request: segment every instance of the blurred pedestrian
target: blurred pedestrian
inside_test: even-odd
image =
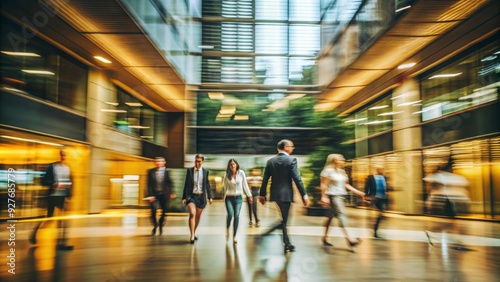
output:
[[[227,164],[226,173],[224,176],[222,186],[225,193],[225,202],[227,214],[226,232],[226,236],[229,237],[230,226],[234,216],[233,227],[233,242],[237,244],[237,240],[236,236],[239,223],[239,217],[242,204],[242,196],[244,192],[251,203],[253,202],[253,198],[248,186],[246,176],[244,171],[240,169],[238,162],[234,159],[230,159]]]
[[[190,231],[190,243],[193,244],[198,238],[196,234],[196,231],[200,221],[203,210],[206,206],[208,197],[208,203],[212,204],[212,193],[209,181],[209,171],[203,168],[204,158],[203,154],[197,154],[195,157],[194,167],[187,169],[183,193],[182,204],[188,207],[189,217],[188,223]]]
[[[303,206],[308,206],[308,198],[299,171],[296,158],[290,156],[295,148],[292,141],[284,139],[278,142],[277,148],[278,154],[267,161],[260,190],[260,202],[264,205],[266,201],[267,189],[267,183],[271,177],[270,198],[271,201],[275,201],[281,213],[282,218],[281,222],[262,235],[265,236],[277,229],[281,229],[283,234],[284,252],[286,253],[295,250],[295,246],[290,243],[287,231],[287,224],[289,212],[293,198],[293,190],[292,181],[296,185],[302,197]]]
[[[157,228],[159,228],[159,234],[162,235],[167,209],[170,199],[176,197],[176,195],[172,193],[173,189],[173,184],[169,175],[169,172],[166,168],[166,160],[162,157],[156,157],[154,160],[155,168],[149,169],[147,173],[147,181],[146,198],[150,202],[151,217],[150,215],[151,221],[154,227],[152,231],[152,235],[156,235]],[[162,211],[158,222],[156,218],[157,215],[158,203]]]
[[[342,229],[348,244],[352,252],[354,246],[358,245],[361,241],[358,239],[353,239],[349,234],[346,228],[348,227],[348,220],[345,205],[345,197],[347,194],[346,188],[360,197],[364,197],[365,193],[358,190],[348,183],[348,178],[344,170],[345,162],[345,158],[340,154],[329,154],[325,166],[320,175],[321,177],[321,184],[322,198],[321,200],[324,204],[329,206],[329,210],[327,214],[327,219],[324,224],[325,232],[322,241],[323,246],[332,246],[332,244],[327,241],[329,228],[332,220],[336,216],[339,220],[339,225]]]
[[[63,215],[65,211],[66,201],[71,198],[73,184],[70,169],[66,162],[66,153],[64,150],[60,150],[59,154],[60,156],[60,160],[49,165],[41,181],[43,185],[48,187],[47,198],[47,218],[53,217],[56,206]],[[58,220],[58,226],[61,233],[58,237],[57,248],[59,250],[71,250],[75,247],[66,244],[66,225],[63,219]],[[41,227],[44,221],[43,221],[36,225],[29,238],[29,242],[33,244],[37,242],[36,237],[38,229]]]
[[[255,168],[250,170],[250,175],[247,179],[248,184],[250,188],[252,194],[253,200],[252,202],[249,201],[250,197],[247,197],[248,210],[249,218],[249,225],[253,227],[252,214],[255,221],[255,226],[258,227],[260,226],[260,222],[257,211],[258,201],[256,200],[259,195],[260,187],[262,182],[262,178],[260,170],[261,169]]]
[[[425,203],[427,208],[432,214],[448,216],[448,217],[453,218],[457,215],[467,213],[470,202],[469,194],[467,189],[469,186],[469,181],[463,176],[453,173],[453,161],[450,157],[447,162],[437,168],[436,172],[426,176],[423,180],[429,185],[430,189]],[[433,240],[430,232],[426,230],[425,232],[430,245],[433,246]],[[441,231],[445,231],[446,225],[440,226]],[[449,225],[447,229],[454,229],[454,225],[452,222],[450,227]]]
[[[374,232],[373,235],[375,238],[379,238],[379,234],[377,233],[380,223],[384,217],[384,213],[388,206],[388,197],[387,192],[390,190],[387,184],[387,177],[384,175],[382,166],[375,166],[376,173],[368,176],[366,180],[365,187],[365,194],[368,196],[371,203],[378,210],[378,214],[373,228]]]

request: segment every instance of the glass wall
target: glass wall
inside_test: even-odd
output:
[[[262,0],[250,1],[236,1],[213,0],[203,1],[202,74],[202,83],[235,83],[277,85],[312,85],[317,84],[316,75],[316,54],[320,49],[319,0],[309,1],[266,1]]]
[[[86,113],[87,67],[73,59],[32,33],[26,36],[26,27],[19,26],[6,18],[1,16],[0,70],[1,80],[1,87],[6,90],[37,97],[72,109],[82,113]]]
[[[117,94],[116,100],[104,102],[101,111],[106,112],[113,116],[110,120],[112,120],[112,126],[117,129],[125,132],[140,136],[143,139],[155,142],[157,138],[156,137],[157,127],[162,126],[157,122],[157,118],[161,118],[162,114],[150,107],[121,88],[117,87]]]
[[[68,212],[86,212],[88,203],[88,166],[90,150],[88,146],[47,137],[9,130],[1,129],[0,134],[0,198],[3,203],[7,203],[7,184],[8,174],[12,173],[15,180],[15,218],[46,216],[46,196],[48,188],[41,185],[41,180],[49,164],[60,160],[59,151],[64,148],[67,156],[67,162],[72,174],[73,188],[71,204]],[[10,216],[4,204],[0,206],[0,218],[5,219]]]
[[[349,116],[345,121],[346,124],[352,125],[355,132],[355,139],[361,139],[366,138],[392,129],[393,121],[401,112],[397,111],[393,109],[393,99],[391,99],[391,92],[384,94],[382,99],[367,106],[354,114]]]
[[[319,83],[323,85],[333,80],[342,70],[353,62],[386,30],[394,23],[394,21],[408,9],[401,9],[410,5],[412,1],[376,0],[360,1],[362,0],[323,0],[321,3],[321,48],[322,52],[319,56]]]
[[[422,79],[421,87],[422,89],[422,101],[423,105],[421,110],[414,113],[422,113],[422,121],[426,121],[438,118],[459,111],[495,101],[499,99],[500,79],[500,41],[497,39],[492,42],[479,44],[467,51],[468,54],[459,56],[460,60],[431,73],[426,74]],[[491,38],[498,38],[498,35]]]
[[[446,146],[442,146],[423,150],[424,160],[424,174],[426,175],[434,172],[438,166],[446,163],[450,157],[453,161],[453,173],[464,176],[468,181],[467,192],[470,198],[470,203],[468,208],[469,216],[476,217],[496,217],[500,211],[500,176],[499,172],[500,164],[499,146],[500,142],[500,138],[496,137],[491,139],[481,139],[470,141],[460,142]],[[425,200],[430,187],[425,187],[423,198]]]
[[[133,0],[121,0],[121,1],[138,22],[148,36],[166,58],[175,68],[182,78],[189,84],[199,84],[200,80],[198,67],[200,63],[199,58],[196,54],[200,54],[201,24],[193,19],[201,17],[201,0],[192,0],[188,1],[178,0],[157,0],[153,1]]]

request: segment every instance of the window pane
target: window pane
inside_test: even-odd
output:
[[[288,20],[288,11],[287,0],[275,0],[271,1],[267,0],[255,0],[255,8],[256,12],[255,17],[258,20]]]

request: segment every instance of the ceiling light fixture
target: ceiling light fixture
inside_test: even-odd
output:
[[[462,72],[458,73],[446,74],[440,74],[429,77],[429,79],[440,78],[446,78],[458,76],[462,74]]]
[[[36,143],[53,146],[62,147],[65,145],[50,142],[42,141],[34,139],[29,139],[17,137],[4,135],[1,135],[0,137],[13,140],[29,142]]]
[[[389,107],[389,105],[382,105],[378,106],[375,106],[368,109],[369,110],[374,110],[381,109]]]
[[[128,112],[126,110],[122,110],[108,109],[101,109],[101,112],[105,112],[116,113],[124,113]]]
[[[135,102],[126,102],[125,104],[131,107],[142,107],[143,105],[141,103]]]
[[[94,56],[94,58],[100,61],[108,64],[112,63],[111,61],[104,58],[105,57],[98,56]]]
[[[5,51],[1,51],[1,53],[3,53],[7,55],[14,56],[31,57],[41,57],[41,55],[35,53],[29,52],[17,52]]]
[[[151,127],[147,126],[135,125],[130,125],[127,127],[131,128],[142,129],[147,129]]]
[[[393,115],[397,114],[402,113],[401,111],[399,112],[387,112],[379,114],[377,115],[380,116],[386,116]]]
[[[414,62],[410,63],[404,64],[398,66],[398,69],[408,69],[416,65],[416,63],[412,63]]]
[[[247,115],[235,115],[234,118],[234,120],[249,120],[249,116]]]
[[[22,72],[23,72],[31,74],[48,75],[55,75],[55,73],[49,71],[41,70],[22,70]]]
[[[222,92],[208,92],[208,95],[210,99],[215,100],[223,100],[224,98],[224,96]]]
[[[404,10],[411,8],[411,5],[410,5],[403,7],[396,10],[395,12],[398,13]]]
[[[220,112],[219,110],[219,114],[224,115],[233,115],[236,111],[236,107],[221,107]]]
[[[347,120],[343,123],[349,123],[356,122],[360,121],[367,120],[367,118],[359,118],[357,119]]]

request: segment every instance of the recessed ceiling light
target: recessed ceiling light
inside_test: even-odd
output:
[[[360,118],[356,119],[348,120],[344,121],[344,123],[349,123],[356,122],[360,121],[367,120],[367,118]]]
[[[249,116],[247,115],[235,115],[234,118],[234,120],[249,120]]]
[[[208,95],[210,99],[215,100],[220,100],[224,99],[224,96],[222,92],[208,92]]]
[[[429,77],[429,79],[440,78],[446,78],[458,76],[462,74],[461,71],[460,73],[444,74],[440,74]]]
[[[147,129],[151,127],[147,126],[135,125],[130,125],[127,127],[131,128],[142,129]]]
[[[368,109],[369,110],[374,110],[381,109],[389,107],[389,105],[383,105],[379,106],[375,106]]]
[[[231,115],[235,113],[236,111],[236,107],[221,107],[220,111],[218,112],[222,115]]]
[[[108,64],[112,63],[112,62],[100,56],[94,56],[94,58],[100,61]]]
[[[139,107],[144,106],[140,103],[136,102],[126,102],[125,104],[131,107]]]
[[[17,52],[5,51],[1,51],[1,53],[3,53],[7,55],[15,56],[32,57],[41,57],[40,55],[35,53],[29,52]]]
[[[405,64],[402,64],[398,66],[398,69],[407,69],[412,67],[416,65],[416,63],[409,63]]]
[[[41,70],[22,70],[22,72],[23,72],[31,74],[50,75],[55,75],[55,73],[49,71]]]
[[[101,109],[101,112],[105,112],[118,113],[124,113],[128,112],[126,110],[122,110],[108,109]]]

